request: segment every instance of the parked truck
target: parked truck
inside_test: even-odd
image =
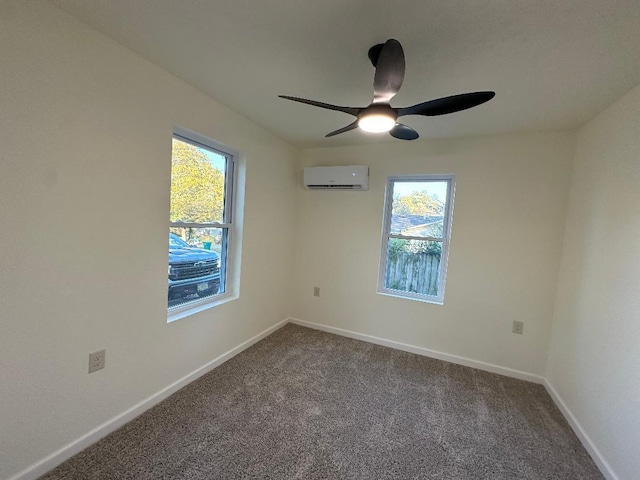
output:
[[[213,295],[219,292],[220,285],[220,256],[214,251],[194,247],[190,245],[174,233],[169,233],[168,300],[169,308],[188,301]]]

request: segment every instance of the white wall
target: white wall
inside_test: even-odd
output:
[[[288,317],[294,231],[297,151],[237,114],[107,38],[43,2],[14,2],[0,5],[0,311],[0,479],[15,474],[249,338]],[[246,184],[241,294],[238,300],[167,325],[166,283],[171,134],[174,124],[190,128],[240,151],[245,162]],[[106,347],[107,369],[88,375],[88,353]],[[235,72],[223,68],[225,76]]]
[[[554,323],[546,376],[549,381],[619,479],[637,479],[640,471],[639,441],[640,423],[640,266],[640,89],[640,85],[612,105],[578,132],[576,152]]]
[[[434,141],[399,142],[364,146],[304,150],[301,165],[342,164],[370,165],[370,190],[365,192],[309,191],[298,189],[298,233],[294,316],[302,320],[319,323],[538,375],[544,372],[561,247],[575,137],[572,133],[539,133]],[[389,175],[455,173],[457,184],[444,306],[384,296],[375,292],[380,253],[385,180]],[[525,321],[525,335],[511,334],[512,320]],[[321,286],[321,297],[313,297],[313,286]]]
[[[640,226],[636,186],[640,183],[639,132],[640,86],[579,131],[558,296],[553,312],[575,141],[573,133],[542,133],[306,150],[302,153],[138,56],[45,3],[11,1],[0,4],[0,369],[0,478],[6,478],[26,468],[292,313],[298,318],[535,374],[544,374],[552,315],[555,321],[546,376],[620,478],[632,478],[640,468],[635,452],[640,424],[640,349],[638,241]],[[167,325],[166,320],[166,267],[171,133],[174,125],[190,128],[241,151],[246,179],[240,299]],[[376,295],[384,187],[388,174],[453,173],[458,176],[445,304],[441,306]],[[366,192],[308,192],[299,187],[302,165],[363,164],[371,166],[371,189]],[[107,349],[107,369],[87,375],[88,352]],[[512,319],[525,320],[525,335],[510,333]],[[322,287],[321,298],[312,297],[313,285]]]

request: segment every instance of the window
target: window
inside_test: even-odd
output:
[[[378,286],[379,293],[442,304],[444,297],[444,291],[455,179],[453,175],[430,175],[428,176],[413,176],[391,177],[387,181],[383,226],[382,252]]]
[[[172,152],[169,243],[168,264],[168,307],[170,312],[182,310],[187,306],[202,305],[229,295],[230,242],[231,238],[234,174],[234,155],[211,140],[198,134],[181,129],[174,134],[172,142]]]

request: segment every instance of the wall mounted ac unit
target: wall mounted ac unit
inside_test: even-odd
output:
[[[304,184],[306,188],[314,190],[368,190],[368,186],[369,166],[329,166],[327,167],[306,167],[304,170]]]

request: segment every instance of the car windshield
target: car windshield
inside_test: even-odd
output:
[[[169,237],[169,247],[172,248],[181,248],[190,247],[189,244],[176,235],[170,232]]]

